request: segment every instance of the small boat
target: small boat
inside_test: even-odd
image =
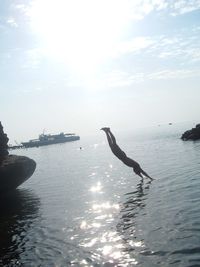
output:
[[[61,132],[60,134],[44,134],[44,133],[40,135],[38,139],[33,139],[27,142],[22,142],[22,146],[25,148],[36,147],[48,145],[55,144],[63,143],[68,142],[75,141],[80,139],[81,138],[73,133],[66,133]]]

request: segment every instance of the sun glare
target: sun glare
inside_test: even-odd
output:
[[[128,1],[118,0],[35,0],[32,3],[29,13],[31,21],[31,25],[36,34],[38,35],[44,46],[45,53],[65,62],[75,68],[78,69],[84,70],[88,68],[93,69],[110,55],[116,42],[120,39],[121,34],[128,20],[128,11],[129,13]]]

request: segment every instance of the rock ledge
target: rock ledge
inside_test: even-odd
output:
[[[182,134],[181,139],[185,141],[190,140],[196,140],[200,139],[200,124],[197,124],[195,128],[191,128],[193,129],[187,131]]]
[[[0,160],[0,194],[5,193],[12,190],[16,188],[28,179],[34,173],[36,166],[36,165],[35,161],[29,158],[24,156],[13,155],[9,155]]]

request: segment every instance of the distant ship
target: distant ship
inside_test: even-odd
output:
[[[28,148],[32,147],[36,147],[48,145],[62,143],[68,142],[75,141],[80,139],[81,138],[73,133],[66,133],[66,134],[62,132],[63,133],[57,134],[53,134],[55,135],[49,134],[44,134],[44,133],[40,135],[38,139],[33,139],[27,142],[22,142],[22,147]]]

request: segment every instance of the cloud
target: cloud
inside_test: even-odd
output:
[[[3,52],[5,53],[0,53],[0,59],[2,60],[6,60],[11,59],[12,55],[11,56],[11,52]]]
[[[106,88],[111,87],[120,87],[129,86],[134,83],[139,83],[143,81],[144,79],[144,74],[142,73],[132,73],[120,71],[112,71],[104,76],[102,80],[102,86]]]
[[[133,84],[140,83],[150,80],[166,80],[181,79],[196,78],[200,77],[200,69],[195,70],[193,69],[176,69],[174,70],[167,69],[159,71],[148,73],[137,72],[139,73],[124,72],[114,71],[106,75],[108,76],[104,79],[103,83],[106,88],[111,87],[120,87],[129,86]]]
[[[179,69],[173,70],[168,69],[160,71],[149,73],[141,73],[143,72],[137,73],[124,72],[116,71],[112,72],[107,75],[102,84],[105,88],[114,87],[120,87],[131,86],[132,84],[141,83],[150,80],[168,80],[181,79],[196,78],[200,77],[200,69],[195,70],[191,69]]]
[[[14,28],[17,28],[18,26],[18,25],[13,17],[11,17],[7,19],[6,23],[10,26]]]
[[[200,1],[198,0],[189,0],[191,1],[185,0],[180,0],[176,1],[171,1],[170,8],[171,6],[171,15],[175,16],[180,15],[194,11],[200,9]]]
[[[200,77],[200,69],[176,69],[174,70],[170,69],[166,69],[160,71],[149,73],[140,72],[136,73],[131,72],[113,71],[109,73],[100,81],[99,80],[99,84],[105,88],[114,87],[123,87],[130,86],[133,84],[142,83],[149,80],[173,80],[177,79],[179,80],[181,79],[196,78]]]
[[[164,37],[160,39],[156,48],[158,56],[159,57],[163,59],[173,59],[171,58],[178,59],[184,63],[184,62],[191,63],[195,62],[200,61],[200,43],[199,34],[200,30],[196,29],[192,35],[186,36],[184,32],[178,36],[176,37],[169,38]]]
[[[109,5],[113,8],[115,4],[115,9],[118,8],[118,17],[125,15],[129,20],[142,20],[148,15],[153,12],[157,12],[168,11],[168,14],[174,16],[180,15],[200,9],[200,0],[142,0],[124,0],[112,1],[110,0],[109,3],[106,1],[101,1],[99,5],[98,1],[99,8],[104,8]],[[33,10],[32,10],[36,2],[36,0],[32,1],[28,1],[27,4],[12,4],[12,6],[30,19],[32,15]],[[65,6],[70,8],[72,5],[71,0],[50,0],[50,4],[54,5],[55,2],[57,5],[61,4],[61,7],[65,2]],[[86,4],[91,7],[91,13],[95,6],[93,1],[88,0]],[[48,2],[47,0],[39,0],[38,2],[40,6],[46,6]],[[83,4],[81,0],[79,4]]]
[[[177,34],[170,36],[163,35],[159,36],[143,36],[137,37],[125,42],[120,42],[114,50],[113,55],[115,57],[123,57],[124,54],[137,55],[141,53],[153,58],[158,58],[161,60],[179,60],[179,63],[184,64],[191,64],[200,61],[200,41],[199,37],[200,31],[200,27],[195,27],[191,29],[184,29]]]
[[[25,68],[38,68],[40,64],[43,57],[44,57],[44,53],[43,53],[42,49],[38,48],[32,48],[34,49],[30,49],[24,52],[25,60],[25,62],[22,67]]]
[[[40,87],[35,87],[37,88],[26,89],[28,88],[19,90],[19,93],[30,94],[35,93],[39,93],[43,91],[44,89]]]
[[[67,88],[72,87],[76,87],[88,89],[97,90],[101,90],[99,91],[110,89],[108,88],[125,87],[129,86],[132,84],[136,83],[140,83],[145,80],[144,79],[144,74],[142,73],[134,73],[117,70],[113,70],[113,71],[106,73],[102,74],[101,77],[94,77],[89,79],[85,79],[84,77],[81,79],[75,79],[71,77],[67,80],[65,84]]]
[[[23,4],[12,4],[12,6],[13,8],[18,10],[22,13],[26,15],[28,15],[28,12],[30,7],[30,3],[25,4],[27,5]]]
[[[200,69],[174,69],[176,70],[168,69],[158,71],[149,73],[150,72],[128,72],[117,70],[115,70],[103,75],[102,77],[97,79],[93,79],[93,81],[79,80],[80,81],[74,80],[69,80],[66,84],[67,88],[68,87],[92,88],[92,90],[106,90],[110,88],[122,87],[122,88],[131,86],[131,85],[140,83],[147,82],[150,80],[154,81],[165,80],[179,80],[192,78],[196,78],[200,77]]]
[[[175,16],[180,15],[194,11],[200,9],[200,0],[149,0],[144,0],[146,1],[138,0],[134,0],[130,1],[131,5],[130,9],[132,14],[131,18],[135,20],[140,20],[144,18],[147,15],[153,12],[160,12],[166,10],[168,11],[170,15]]]
[[[162,80],[179,79],[184,79],[198,77],[200,76],[200,69],[196,70],[190,69],[178,69],[176,70],[164,70],[156,72],[146,75],[146,79],[147,78],[151,80]]]
[[[145,49],[151,46],[155,41],[149,37],[136,37],[129,41],[123,42],[120,43],[116,48],[114,52],[114,55],[119,55],[129,53],[137,53],[144,49]]]

